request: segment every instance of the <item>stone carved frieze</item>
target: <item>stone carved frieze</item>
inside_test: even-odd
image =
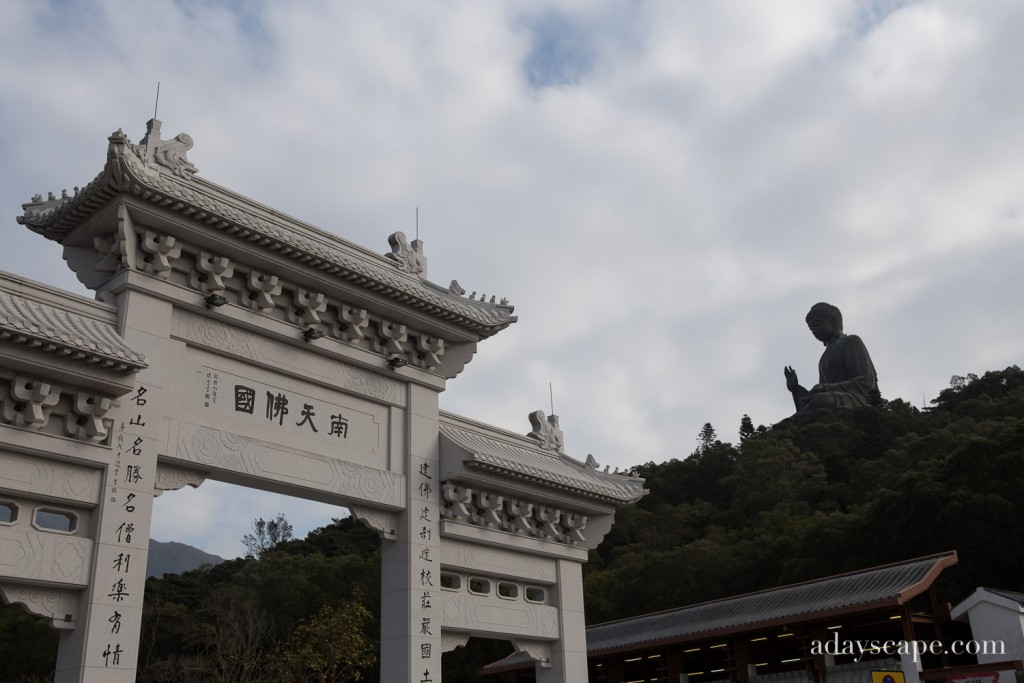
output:
[[[364,506],[350,505],[349,508],[353,516],[369,528],[378,532],[383,539],[390,540],[397,540],[398,518],[398,514]]]
[[[551,616],[557,609],[548,605],[537,605],[518,600],[503,600],[492,593],[488,595],[478,595],[465,592],[452,593],[443,592],[443,626],[446,630],[479,634],[517,635],[535,638],[549,638],[553,640],[558,637],[557,623]]]
[[[339,373],[342,375],[341,386],[351,391],[373,398],[394,403],[398,401],[404,386],[397,381],[380,374],[366,371],[350,365],[344,365]]]
[[[340,493],[368,501],[397,505],[401,503],[400,486],[400,476],[387,471],[369,468],[342,461],[336,461],[339,475],[334,488]]]
[[[335,493],[348,499],[399,507],[404,504],[402,476],[391,472],[322,456],[305,456],[293,450],[253,438],[207,427],[193,426],[180,431],[177,456],[185,461],[274,481],[293,483]]]
[[[77,626],[80,597],[80,591],[65,589],[56,589],[10,584],[0,584],[0,592],[8,604],[19,604],[29,613],[52,620],[52,625],[58,629],[73,629]]]
[[[449,652],[466,645],[470,637],[469,633],[447,632],[442,632],[441,641],[441,646],[442,652]]]
[[[45,427],[49,420],[52,409],[60,401],[61,388],[39,379],[18,375],[11,382],[8,394],[3,397],[2,416],[6,423],[19,427],[37,430]]]
[[[0,488],[28,493],[33,495],[67,499],[74,502],[95,504],[99,502],[102,473],[100,469],[40,457],[0,451]]]
[[[154,486],[155,491],[154,496],[158,498],[164,491],[179,490],[187,486],[197,488],[206,480],[207,475],[202,472],[158,462],[157,467],[156,480]]]
[[[524,653],[532,659],[540,663],[543,668],[551,668],[552,647],[550,642],[526,640],[524,639],[514,639],[511,641],[516,651]]]
[[[587,516],[580,513],[496,493],[464,486],[450,482],[445,482],[442,489],[445,519],[500,531],[504,531],[573,546],[583,545],[587,540],[583,533],[587,524]]]
[[[557,577],[556,564],[554,560],[509,549],[482,545],[452,538],[445,538],[442,547],[443,554],[442,561],[443,565],[470,574],[482,572],[489,575],[506,577],[514,580],[554,584]]]
[[[5,550],[3,567],[5,575],[16,579],[85,586],[89,583],[90,562],[94,542],[85,538],[37,531],[29,527],[10,527],[0,526],[0,544]]]
[[[190,439],[186,451],[189,456],[189,460],[202,464],[233,471],[244,472],[248,470],[242,452],[255,440],[237,434],[209,428],[202,427],[195,430]]]
[[[544,412],[539,410],[530,413],[528,417],[533,430],[527,435],[539,441],[542,448],[558,452],[562,452],[564,445],[563,433],[559,425],[559,419],[557,415],[551,415],[545,418]]]
[[[70,583],[76,582],[84,572],[87,559],[84,554],[85,550],[78,541],[80,539],[70,539],[65,537],[58,541],[53,557],[51,571],[53,576]]]
[[[188,319],[188,331],[189,339],[214,349],[230,353],[251,360],[258,360],[259,356],[258,345],[259,341],[257,335],[241,328],[222,323],[212,318],[200,315],[190,315]]]

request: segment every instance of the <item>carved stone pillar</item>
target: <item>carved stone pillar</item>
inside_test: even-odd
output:
[[[61,634],[55,678],[56,683],[111,683],[135,681],[154,489],[157,482],[157,453],[162,444],[161,419],[166,402],[175,400],[167,390],[175,372],[171,362],[156,364],[139,373],[135,390],[120,399],[120,406],[105,414],[113,419],[111,448],[100,500],[91,584],[82,594],[78,610],[78,626]],[[128,344],[151,358],[170,359],[172,305],[138,291],[122,291],[117,298],[121,314],[121,334]]]
[[[537,683],[568,683],[574,681],[586,681],[588,676],[586,639],[582,579],[582,563],[563,559],[557,561],[557,601],[560,638],[551,645],[551,657],[550,666],[537,665],[535,670]]]
[[[441,552],[440,524],[441,510],[439,497],[438,394],[434,391],[410,383],[408,387],[408,406],[406,414],[406,444],[404,460],[408,504],[406,510],[397,514],[396,541],[384,540],[382,550],[382,599],[381,680],[396,683],[441,683],[442,625],[440,582]]]

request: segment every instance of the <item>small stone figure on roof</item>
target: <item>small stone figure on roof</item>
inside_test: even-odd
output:
[[[423,241],[416,239],[410,245],[404,232],[398,231],[389,236],[388,240],[392,250],[392,252],[385,255],[397,263],[400,270],[426,277],[426,259],[423,249]]]
[[[809,390],[800,385],[796,373],[790,365],[784,368],[787,387],[792,394],[797,415],[817,410],[867,405],[879,395],[876,372],[865,345],[857,335],[844,335],[842,315],[838,308],[826,303],[816,303],[806,315],[806,321],[813,335],[827,347],[819,360],[819,381]]]
[[[538,410],[529,414],[528,418],[533,429],[527,436],[531,437],[539,441],[541,448],[561,452],[564,445],[564,440],[557,415],[551,415],[546,417],[543,411]]]

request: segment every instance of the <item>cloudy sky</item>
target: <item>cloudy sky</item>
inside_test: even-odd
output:
[[[821,348],[802,322],[809,305],[824,299],[843,309],[847,331],[863,337],[877,366],[884,396],[922,405],[958,375],[1021,363],[1024,170],[1024,4],[1016,0],[777,0],[390,2],[192,0],[3,0],[0,11],[0,204],[7,217],[0,269],[84,293],[54,247],[13,220],[32,195],[88,183],[104,165],[107,136],[120,127],[138,141],[153,113],[157,82],[164,137],[187,131],[196,142],[189,156],[203,177],[383,254],[391,231],[415,232],[416,208],[432,280],[509,298],[521,320],[480,347],[477,356],[441,397],[443,408],[516,431],[529,431],[528,412],[549,407],[549,382],[570,454],[619,467],[689,455],[702,424],[712,422],[722,440],[733,440],[745,412],[759,425],[777,422],[793,411],[781,368],[791,363],[810,387]],[[342,511],[211,483],[160,498],[152,535],[233,557],[252,518],[285,512],[300,535]]]

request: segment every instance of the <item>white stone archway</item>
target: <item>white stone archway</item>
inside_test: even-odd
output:
[[[643,496],[642,480],[599,472],[592,458],[582,462],[564,455],[558,419],[534,412],[529,435],[515,435],[438,410],[438,395],[472,358],[478,343],[516,321],[507,302],[466,297],[456,281],[444,288],[427,281],[423,244],[395,233],[388,254],[378,255],[253,202],[197,176],[186,155],[193,141],[186,133],[163,141],[158,120],[149,122],[146,136],[136,146],[120,130],[110,137],[106,164],[97,178],[74,193],[32,198],[18,222],[64,247],[64,258],[80,280],[97,294],[94,302],[8,275],[0,279],[0,501],[7,511],[0,526],[0,596],[50,618],[61,633],[57,681],[134,681],[153,497],[210,478],[344,506],[382,535],[382,681],[441,682],[441,654],[474,635],[508,639],[538,661],[538,681],[584,681],[586,665],[581,565],[612,524],[615,510]]]

